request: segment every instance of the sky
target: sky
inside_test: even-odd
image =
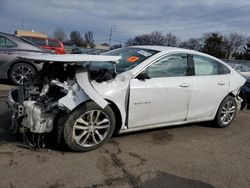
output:
[[[154,31],[160,31],[164,34],[170,32],[174,34],[181,40],[185,40],[189,38],[201,37],[203,33],[212,32],[218,32],[225,33],[236,32],[250,37],[250,0],[185,0],[93,0],[0,0],[0,32],[14,33],[16,29],[23,29],[39,31],[52,35],[56,28],[62,28],[68,35],[71,31],[76,30],[83,34],[88,31],[93,31],[96,43],[101,43],[108,42],[112,25],[112,44],[119,43],[124,43],[128,38],[132,38],[136,35],[148,33]]]

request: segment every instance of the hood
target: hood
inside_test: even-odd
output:
[[[48,62],[54,62],[55,64],[59,63],[68,64],[76,63],[80,65],[84,64],[84,63],[92,61],[97,62],[105,62],[113,64],[118,63],[118,60],[122,57],[118,56],[99,55],[79,54],[65,54],[61,55],[43,54],[37,54],[39,55],[25,56],[19,56],[19,58],[30,60],[31,60],[38,63],[45,62],[43,63],[51,64]],[[78,67],[75,74],[77,82],[82,90],[83,90],[88,97],[97,103],[100,107],[105,108],[105,107],[108,103],[95,89],[92,85],[90,79],[88,68],[89,67]],[[70,100],[71,97],[72,99],[71,93],[70,93],[64,97],[60,100],[61,103],[69,109],[71,110],[78,105],[79,100],[78,102]],[[80,98],[83,99],[84,97]]]
[[[39,55],[25,56],[19,56],[19,58],[31,60],[38,63],[43,62],[57,62],[70,63],[79,62],[79,63],[91,61],[97,61],[104,62],[102,61],[113,63],[118,63],[118,60],[122,58],[119,56],[100,55],[79,54],[63,54],[59,55],[51,54],[37,54]]]

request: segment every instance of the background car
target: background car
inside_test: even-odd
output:
[[[23,36],[21,37],[32,42],[43,48],[45,48],[53,51],[57,54],[65,54],[65,49],[63,44],[60,40],[51,38],[46,38],[30,36]]]
[[[86,48],[82,48],[76,47],[71,50],[71,54],[91,54],[96,55],[106,52],[106,50],[96,49]]]
[[[240,64],[235,64],[231,66],[233,67],[233,68],[243,76],[246,77],[250,77],[250,67],[246,65]]]
[[[248,106],[246,107],[250,108],[250,77],[248,77],[243,87],[242,88],[242,92],[243,96],[242,96],[244,99],[244,106]]]
[[[33,77],[36,73],[38,71],[42,68],[42,64],[38,64],[34,63],[31,61],[18,58],[18,56],[28,56],[36,54],[38,54],[53,53],[49,50],[47,50],[40,47],[32,43],[14,35],[12,35],[4,33],[0,33],[0,78],[3,79],[10,79],[13,83],[17,84],[21,84],[26,81]]]

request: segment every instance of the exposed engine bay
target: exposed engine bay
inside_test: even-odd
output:
[[[63,112],[67,114],[77,106],[84,101],[89,100],[93,97],[99,99],[100,103],[99,105],[104,107],[108,103],[95,92],[90,91],[95,89],[89,85],[91,85],[90,81],[101,82],[113,79],[116,74],[112,64],[109,63],[105,66],[91,66],[91,63],[97,63],[95,62],[73,63],[54,62],[56,63],[49,62],[45,62],[42,69],[30,83],[26,83],[11,91],[8,98],[8,103],[13,112],[12,119],[12,129],[23,133],[26,132],[43,134],[44,133],[48,133],[52,131],[54,127],[54,121],[59,112]],[[90,86],[89,93],[84,91],[81,87],[82,83]]]

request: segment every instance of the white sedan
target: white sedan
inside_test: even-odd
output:
[[[240,64],[236,64],[232,65],[233,68],[243,76],[247,78],[248,77],[250,77],[250,67],[246,65]]]
[[[48,133],[54,130],[57,134],[59,142],[63,138],[68,147],[76,151],[88,151],[97,148],[110,139],[114,132],[121,133],[189,123],[193,122],[212,121],[219,127],[227,127],[233,120],[236,114],[237,106],[241,101],[238,95],[241,87],[245,83],[245,79],[232,68],[217,58],[199,52],[176,48],[153,46],[136,46],[132,47],[126,47],[111,51],[103,55],[40,55],[29,57],[20,57],[24,59],[32,59],[36,63],[44,62],[43,68],[32,83],[27,83],[20,88],[11,91],[9,95],[9,103],[13,111],[12,122],[13,129],[20,129],[23,133],[41,134]]]

